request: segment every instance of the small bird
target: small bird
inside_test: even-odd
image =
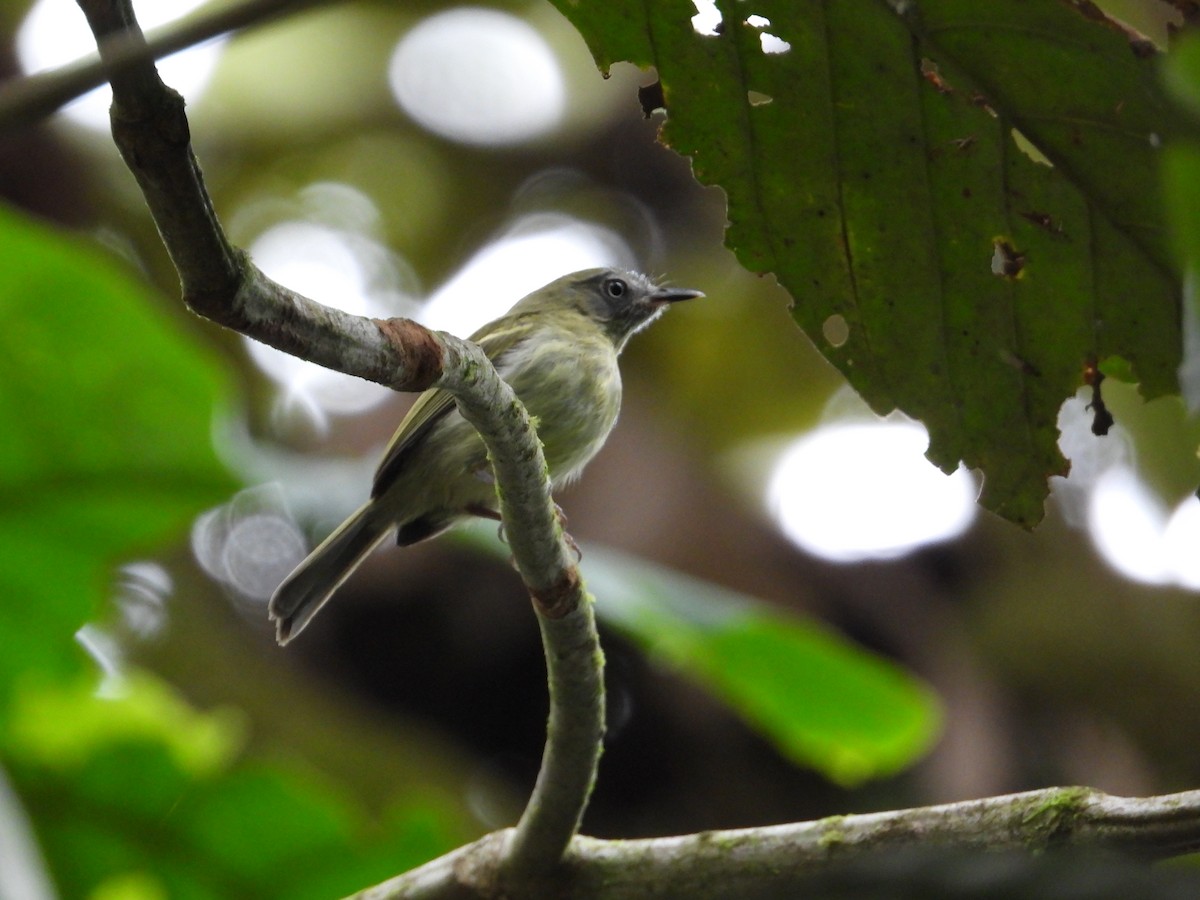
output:
[[[566,275],[523,297],[504,315],[479,329],[469,339],[478,344],[535,420],[554,489],[573,480],[600,449],[618,418],[622,392],[618,356],[631,336],[655,320],[669,304],[703,296],[699,291],[658,286],[643,274],[599,267]],[[277,642],[284,645],[299,633],[366,556],[395,529],[397,544],[404,547],[432,537],[470,516],[499,519],[498,500],[485,446],[473,427],[461,417],[450,393],[436,388],[423,393],[399,425],[376,472],[370,499],[344,522],[283,581],[269,603],[269,615],[277,624]]]

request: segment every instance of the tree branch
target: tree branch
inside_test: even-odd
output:
[[[109,80],[108,73],[112,68],[159,59],[227,33],[268,22],[282,15],[296,12],[328,0],[248,0],[240,5],[209,10],[171,24],[142,40],[118,31],[109,37],[104,61],[97,57],[82,59],[49,72],[35,74],[0,85],[0,132],[29,124],[53,113],[66,104]]]
[[[527,412],[478,346],[403,319],[371,320],[326,307],[271,281],[228,241],[214,211],[192,149],[182,97],[161,83],[128,0],[78,0],[94,33],[113,88],[112,127],[115,142],[139,185],[180,278],[184,302],[199,315],[295,356],[401,390],[445,389],[455,397],[460,412],[481,434],[494,469],[502,515],[515,563],[533,599],[547,659],[551,706],[546,750],[532,798],[503,855],[506,877],[516,884],[555,866],[578,826],[594,781],[604,731],[603,664],[591,606],[558,519],[542,449]]]
[[[1085,788],[1056,788],[902,811],[833,817],[811,822],[640,840],[611,841],[574,837],[561,867],[536,884],[537,896],[599,900],[632,900],[649,896],[691,898],[805,896],[804,887],[815,876],[839,866],[890,851],[913,849],[996,851],[1040,851],[1071,848],[1119,851],[1152,860],[1200,850],[1200,791],[1145,798],[1121,798]],[[500,852],[506,833],[501,831],[354,896],[358,900],[439,900],[499,896]]]

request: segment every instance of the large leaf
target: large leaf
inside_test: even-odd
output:
[[[937,698],[925,684],[895,664],[858,647],[819,623],[779,610],[753,598],[608,550],[589,547],[586,554],[586,574],[598,597],[597,610],[603,621],[628,635],[666,665],[707,687],[787,756],[847,786],[900,771],[923,756],[940,732],[941,712]]]
[[[941,705],[927,684],[892,662],[850,642],[826,626],[743,594],[601,546],[587,545],[583,566],[589,587],[595,592],[600,622],[617,629],[644,648],[652,658],[710,691],[787,757],[843,784],[850,785],[900,772],[927,752],[941,731]],[[502,559],[509,551],[484,529],[459,531],[459,539]]]
[[[85,663],[72,638],[102,597],[115,561],[150,549],[183,530],[195,513],[227,496],[234,483],[211,449],[211,433],[215,412],[227,390],[218,365],[154,306],[150,293],[99,250],[78,239],[69,239],[0,207],[0,435],[0,646],[0,719],[18,675],[36,670],[44,678],[80,671]]]
[[[718,34],[698,34],[690,22],[696,8],[685,0],[555,1],[581,31],[602,69],[621,59],[657,67],[668,112],[663,138],[692,160],[699,179],[724,187],[729,199],[729,244],[749,269],[774,272],[793,295],[795,320],[879,413],[898,407],[926,424],[931,436],[929,458],[948,472],[962,461],[984,472],[983,505],[1029,527],[1040,519],[1049,475],[1065,473],[1055,423],[1061,402],[1075,393],[1090,363],[1131,363],[1147,398],[1175,390],[1180,347],[1179,282],[1171,267],[1157,182],[1158,146],[1185,128],[1158,85],[1153,51],[1100,17],[1093,4],[1051,0],[822,0],[721,0]],[[764,52],[764,33],[788,42],[787,52]]]

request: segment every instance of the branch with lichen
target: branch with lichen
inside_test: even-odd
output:
[[[1153,860],[1200,850],[1200,791],[1145,798],[1117,797],[1084,788],[1053,788],[1023,793],[907,810],[833,817],[809,822],[639,840],[600,840],[579,836],[573,839],[560,867],[535,882],[528,896],[606,900],[633,900],[646,897],[706,898],[812,896],[813,878],[889,852],[920,850],[934,858],[939,851],[1020,851],[1036,853],[1052,849],[1114,850]],[[499,863],[507,833],[498,832],[354,896],[356,900],[404,900],[506,896]]]
[[[542,449],[526,410],[478,346],[405,319],[373,320],[329,308],[275,283],[256,268],[247,255],[230,245],[216,216],[191,145],[183,98],[162,83],[128,0],[78,0],[92,30],[113,89],[112,130],[117,147],[137,181],[180,278],[183,300],[195,313],[286,353],[405,392],[441,388],[453,395],[462,415],[477,429],[487,447],[499,490],[501,512],[515,563],[534,601],[549,667],[551,707],[546,750],[535,790],[502,858],[513,879],[540,873],[555,865],[578,828],[595,776],[604,730],[603,666],[592,607],[557,517]]]

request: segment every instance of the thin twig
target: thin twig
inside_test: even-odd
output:
[[[214,211],[192,149],[182,97],[161,83],[128,0],[78,0],[94,33],[113,88],[112,126],[115,143],[140,186],[181,281],[183,300],[195,313],[293,355],[401,390],[447,389],[487,446],[499,489],[502,516],[516,565],[533,599],[546,653],[551,697],[551,712],[543,766],[529,804],[504,855],[506,878],[516,884],[555,867],[576,832],[594,780],[604,731],[603,666],[591,605],[563,534],[552,499],[542,448],[526,411],[478,346],[401,319],[371,320],[326,307],[271,281],[228,241]]]
[[[108,81],[109,68],[160,59],[230,32],[244,30],[329,0],[248,0],[240,5],[209,10],[180,20],[149,35],[143,41],[121,32],[112,35],[105,53],[106,62],[93,55],[53,70],[0,84],[0,132],[27,125],[53,113],[66,104]]]

